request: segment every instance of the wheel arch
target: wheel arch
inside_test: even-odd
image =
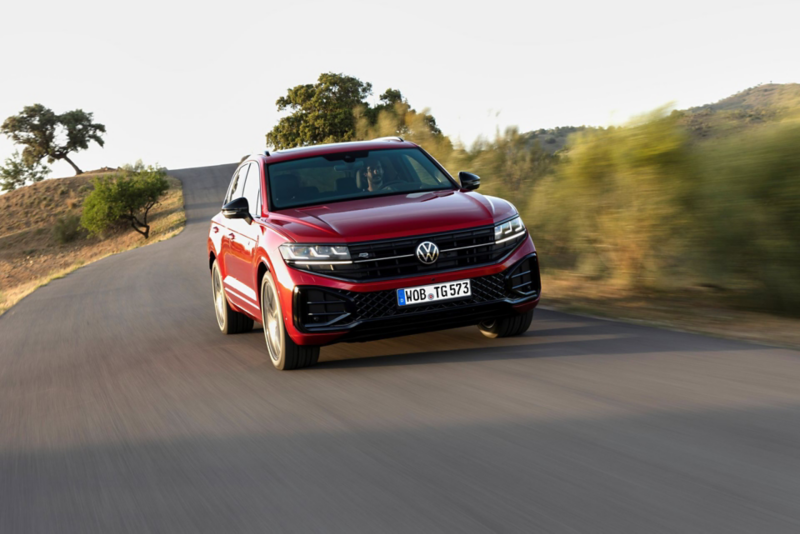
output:
[[[256,281],[257,285],[257,289],[256,293],[258,298],[259,305],[261,305],[261,287],[263,279],[266,273],[270,271],[270,267],[267,263],[267,261],[263,258],[259,260],[257,271]]]

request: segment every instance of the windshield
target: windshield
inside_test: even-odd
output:
[[[457,187],[420,149],[384,149],[333,154],[272,164],[268,168],[269,190],[273,210],[393,194],[450,189]]]

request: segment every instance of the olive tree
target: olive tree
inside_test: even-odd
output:
[[[35,183],[43,180],[50,171],[49,167],[42,165],[38,160],[31,164],[27,163],[19,152],[15,151],[13,155],[5,160],[5,165],[0,166],[0,188],[4,191],[10,191],[25,185]]]
[[[45,158],[51,164],[57,160],[63,160],[70,164],[78,175],[82,170],[70,159],[69,154],[88,148],[90,142],[94,141],[102,147],[104,143],[102,136],[107,130],[103,124],[93,122],[93,113],[78,109],[59,114],[40,104],[27,106],[18,114],[7,118],[0,127],[0,131],[15,143],[24,146],[22,156],[26,165],[33,165]]]

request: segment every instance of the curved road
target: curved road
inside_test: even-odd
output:
[[[321,365],[305,371],[277,373],[268,361],[261,331],[227,338],[216,331],[204,245],[209,217],[217,210],[233,165],[172,171],[183,181],[188,221],[185,231],[174,239],[101,260],[39,290],[0,318],[0,533],[212,532],[643,532],[800,533],[800,353],[699,336],[539,310],[528,335],[514,340],[486,340],[473,328],[365,344],[339,345],[323,349]]]

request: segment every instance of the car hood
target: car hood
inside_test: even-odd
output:
[[[517,214],[515,208],[505,200],[470,192],[448,190],[447,191],[416,193],[367,198],[288,210],[271,213],[268,220],[287,236],[297,242],[358,242],[456,230],[493,224]]]

